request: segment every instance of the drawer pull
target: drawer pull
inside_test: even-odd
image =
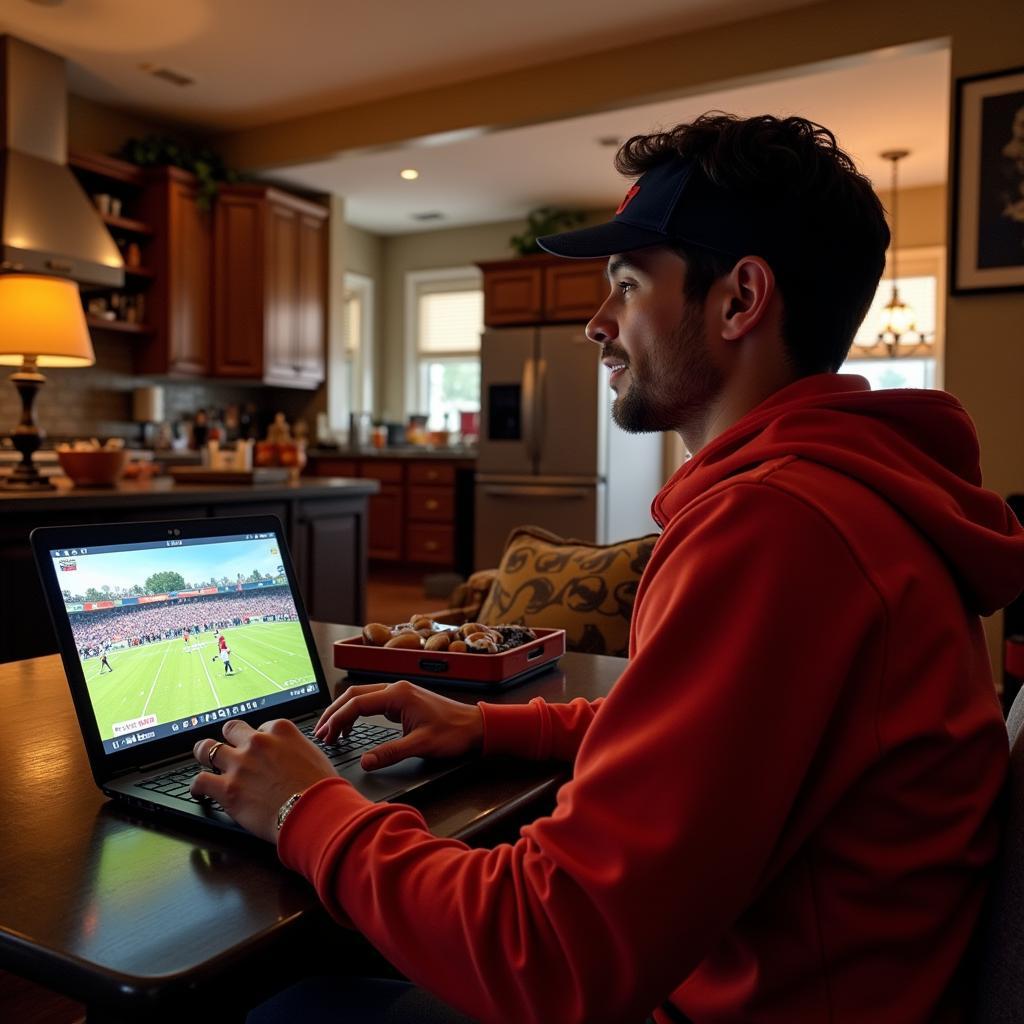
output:
[[[439,502],[435,499],[430,498],[425,501],[425,508],[431,511],[435,510],[439,508]]]
[[[434,540],[428,540],[424,542],[424,546],[425,550],[430,551],[436,551],[439,547],[439,543]]]
[[[439,475],[436,470],[431,469],[427,472],[426,476],[428,480],[434,480],[438,479]]]

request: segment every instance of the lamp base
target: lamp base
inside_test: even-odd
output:
[[[18,464],[9,475],[0,479],[0,490],[9,491],[51,491],[56,490],[56,486],[40,474],[34,463],[30,461],[26,470],[24,462]]]
[[[25,356],[24,365],[9,378],[18,390],[22,403],[22,418],[11,434],[12,443],[21,454],[22,460],[7,477],[3,478],[0,487],[5,490],[26,491],[56,490],[55,486],[42,476],[32,460],[32,455],[40,446],[43,435],[33,419],[32,408],[36,392],[45,382],[45,377],[38,371],[34,359]]]

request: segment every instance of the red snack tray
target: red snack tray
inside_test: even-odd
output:
[[[349,672],[352,677],[385,680],[404,679],[430,686],[494,689],[504,689],[517,684],[551,667],[565,651],[565,629],[534,628],[536,639],[502,653],[492,654],[457,653],[378,647],[365,644],[362,635],[334,642],[334,666]]]

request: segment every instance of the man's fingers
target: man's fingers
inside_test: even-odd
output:
[[[376,683],[350,686],[325,709],[315,727],[315,732],[319,732],[326,724],[330,717],[352,699],[366,693],[378,691],[387,687],[388,683]]]
[[[330,743],[335,741],[339,735],[347,735],[355,721],[359,717],[384,713],[388,705],[387,684],[384,686],[351,698],[338,710],[328,718],[323,729],[318,731],[318,738]]]
[[[362,768],[367,771],[392,765],[411,756],[418,756],[421,752],[422,741],[415,731],[408,735],[382,744],[363,755],[360,762]]]
[[[191,784],[190,789],[193,796],[197,798],[205,798],[215,800],[224,806],[225,802],[224,792],[227,785],[225,778],[210,771],[200,771]]]
[[[207,738],[195,744],[193,750],[193,756],[204,767],[224,771],[234,753],[234,748],[228,742]]]
[[[222,729],[222,734],[225,740],[235,747],[240,748],[247,746],[248,742],[255,731],[249,724],[241,720],[235,719],[231,719],[226,722]]]

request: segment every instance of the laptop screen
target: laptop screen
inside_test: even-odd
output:
[[[317,680],[275,533],[259,533],[49,550],[103,747],[110,754],[273,705],[282,705],[317,692]]]

